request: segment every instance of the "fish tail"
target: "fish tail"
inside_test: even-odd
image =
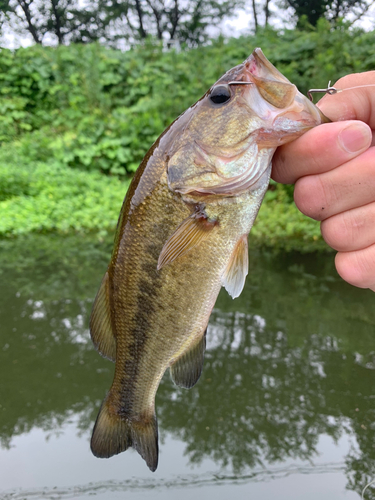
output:
[[[96,420],[91,440],[91,450],[94,455],[100,458],[107,458],[120,453],[132,447],[139,453],[146,462],[151,471],[155,471],[158,464],[158,429],[156,415],[154,414],[148,419],[134,419],[122,417],[112,410],[107,397],[103,402]]]

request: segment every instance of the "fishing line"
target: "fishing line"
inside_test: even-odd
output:
[[[364,500],[364,494],[367,489],[374,484],[375,484],[375,480],[371,481],[369,484],[368,483],[365,487],[362,492],[361,499]]]
[[[339,89],[333,86],[331,86],[331,82],[330,80],[326,89],[310,89],[307,93],[307,95],[311,102],[313,102],[313,93],[324,93],[329,95],[333,95],[339,93],[349,90],[375,86],[375,84],[368,84],[351,87],[342,89]]]
[[[331,81],[329,81],[327,88],[323,89],[312,89],[308,90],[307,95],[310,101],[313,102],[313,93],[324,93],[330,95],[334,95],[345,91],[352,90],[369,87],[375,87],[375,84],[368,84],[362,85],[341,89],[331,86]],[[231,81],[226,84],[229,85],[253,85],[255,82],[237,81]]]

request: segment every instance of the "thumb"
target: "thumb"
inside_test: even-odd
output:
[[[341,165],[354,158],[368,149],[372,140],[372,132],[369,126],[365,123],[355,120],[351,121],[327,123],[314,128],[295,141],[277,149],[273,161],[272,178],[278,182],[285,183],[294,183],[299,178],[303,176],[324,173]]]
[[[352,120],[359,120],[365,122],[373,129],[375,129],[375,70],[370,72],[351,74],[339,79],[333,86],[340,91],[337,94],[324,96],[317,105],[325,115],[333,121]]]

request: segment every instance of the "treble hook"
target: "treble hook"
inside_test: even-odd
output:
[[[329,95],[333,95],[343,91],[345,89],[338,89],[332,86],[331,85],[331,81],[329,81],[326,89],[311,89],[307,92],[308,98],[309,98],[311,102],[313,102],[313,98],[312,93],[325,93]]]

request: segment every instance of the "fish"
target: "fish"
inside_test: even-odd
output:
[[[248,237],[269,183],[272,156],[277,147],[295,139],[310,129],[329,120],[297,88],[270,63],[258,47],[244,62],[225,73],[200,99],[173,122],[154,143],[137,170],[126,195],[119,217],[112,256],[93,305],[90,323],[91,340],[101,355],[115,362],[114,380],[98,412],[91,439],[91,452],[99,458],[107,458],[133,447],[141,456],[152,472],[158,466],[158,429],[155,408],[155,395],[162,377],[168,368],[174,383],[183,388],[193,388],[202,373],[208,321],[220,290],[223,286],[233,298],[240,296],[248,270]]]

